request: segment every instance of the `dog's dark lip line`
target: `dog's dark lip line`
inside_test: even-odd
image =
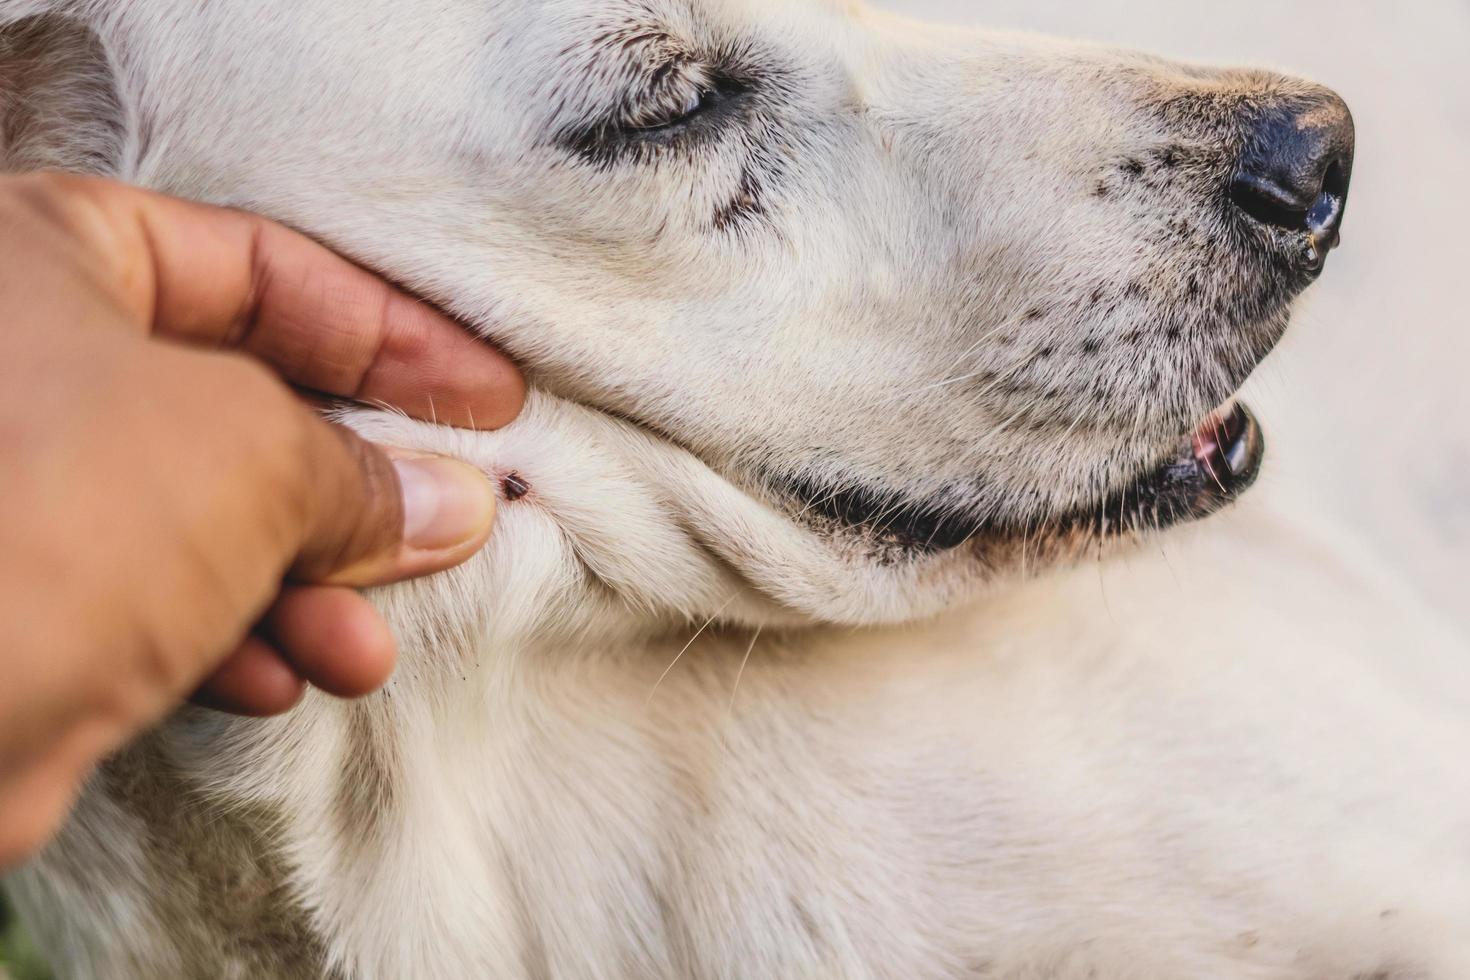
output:
[[[1256,481],[1265,452],[1265,440],[1257,419],[1243,403],[1236,402],[1223,417],[1208,419],[1198,430],[1182,437],[1174,455],[1141,474],[1131,485],[1094,506],[1080,508],[1046,519],[1022,523],[984,522],[960,508],[913,501],[896,492],[856,486],[841,489],[790,475],[768,473],[758,481],[768,496],[790,503],[794,520],[820,518],[885,540],[919,556],[954,550],[976,540],[1034,540],[1038,534],[1089,531],[1102,536],[1120,536],[1134,531],[1163,530],[1180,523],[1206,518],[1234,501]],[[696,456],[700,453],[662,427],[623,411],[602,409],[606,414]],[[1197,439],[1214,425],[1230,436],[1218,447],[1226,463],[1204,463]]]
[[[800,515],[812,515],[879,538],[922,555],[953,550],[975,540],[982,544],[1080,532],[1106,537],[1164,528],[1209,516],[1235,500],[1256,481],[1266,444],[1257,420],[1244,405],[1237,404],[1227,411],[1209,418],[1199,429],[1183,438],[1174,455],[1139,475],[1130,485],[1099,502],[1046,518],[1021,523],[978,520],[971,512],[942,503],[909,501],[897,492],[861,487],[831,488],[800,479],[772,480],[772,490],[795,503]]]

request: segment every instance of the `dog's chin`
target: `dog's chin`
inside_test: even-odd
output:
[[[1206,518],[1232,503],[1256,481],[1264,455],[1265,443],[1257,418],[1241,403],[1231,403],[1212,414],[1179,441],[1171,453],[1147,467],[1127,485],[1095,501],[1053,514],[1012,521],[978,518],[964,504],[945,499],[913,501],[898,493],[861,487],[831,488],[799,480],[784,481],[778,491],[795,505],[796,519],[831,532],[859,536],[890,556],[920,557],[971,546],[984,558],[1000,562],[1015,548],[1044,551],[1071,543],[1104,541]]]

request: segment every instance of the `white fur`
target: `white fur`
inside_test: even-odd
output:
[[[64,2],[109,44],[131,122],[117,172],[153,187],[259,209],[306,228],[458,312],[525,360],[538,387],[520,421],[498,433],[460,432],[361,409],[343,417],[373,439],[452,453],[532,489],[502,506],[495,540],[464,569],[376,594],[401,637],[402,668],[385,694],[360,707],[312,697],[286,720],[256,724],[187,711],[97,780],[61,841],[13,883],[29,920],[70,976],[262,975],[245,948],[191,949],[192,930],[219,940],[211,915],[278,885],[331,968],[351,977],[983,977],[1019,980],[1456,978],[1470,975],[1470,661],[1422,607],[1284,494],[1250,496],[1229,514],[1169,534],[1167,563],[1097,559],[1072,570],[1038,569],[1040,544],[884,561],[861,541],[795,516],[761,482],[769,470],[895,487],[914,498],[948,492],[995,519],[1044,516],[1111,490],[1238,384],[1279,323],[1209,324],[1179,298],[1192,272],[1221,292],[1256,273],[1217,252],[1207,226],[1193,245],[1161,245],[1150,234],[1194,201],[1188,180],[1088,197],[1124,161],[1176,137],[1147,108],[1177,92],[1305,91],[1303,84],[1260,74],[1218,73],[1059,42],[928,29],[840,3],[684,2],[212,3]],[[648,18],[714,45],[754,35],[796,80],[770,110],[788,166],[723,145],[685,161],[606,169],[572,165],[544,136],[591,115],[627,85],[590,39]],[[156,806],[242,823],[271,843],[282,869],[207,878],[217,843],[202,830],[159,831]],[[1122,294],[1108,336],[1173,318],[1199,333],[1177,349],[1152,336],[1086,363],[1077,349],[1095,287]],[[753,166],[770,166],[763,218],[719,232],[708,222]],[[176,800],[127,792],[119,778],[168,774],[191,792]],[[1065,430],[1039,435],[1018,414],[1074,411]],[[964,381],[982,370],[1034,384],[1030,396]],[[203,883],[218,889],[182,915],[167,897]],[[1218,373],[1195,374],[1202,345],[1219,342]],[[1059,408],[1034,395],[1044,385],[1077,395]],[[160,843],[185,849],[182,871],[156,853]],[[1081,397],[1097,377],[1108,387],[1092,410]]]

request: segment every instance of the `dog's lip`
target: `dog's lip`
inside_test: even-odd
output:
[[[1090,508],[1060,522],[1067,527],[1087,526],[1100,533],[1160,530],[1182,522],[1203,519],[1231,503],[1252,486],[1259,475],[1265,452],[1265,439],[1259,422],[1246,404],[1233,400],[1210,414],[1180,442],[1173,455],[1096,508]]]
[[[1017,524],[980,520],[941,502],[913,502],[894,494],[859,487],[833,488],[788,479],[777,482],[777,493],[800,506],[800,515],[813,514],[850,528],[861,529],[904,550],[931,553],[948,551],[971,542],[982,550],[1010,541],[1035,541],[1039,536],[1078,533],[1104,538],[1135,532],[1158,530],[1211,515],[1236,499],[1252,485],[1259,474],[1266,447],[1261,428],[1252,412],[1242,403],[1231,402],[1213,412],[1177,442],[1175,448],[1119,490],[1102,499],[1047,518]]]
[[[1225,493],[1238,492],[1235,485],[1240,481],[1252,481],[1258,473],[1263,456],[1264,445],[1259,425],[1249,409],[1239,402],[1233,402],[1209,416],[1190,436],[1190,449],[1196,465],[1216,488]]]

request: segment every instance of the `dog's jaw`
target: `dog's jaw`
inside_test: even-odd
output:
[[[749,490],[669,440],[627,421],[535,391],[520,419],[495,432],[453,430],[373,409],[343,409],[336,416],[375,441],[458,456],[482,468],[501,489],[497,531],[485,553],[460,572],[454,595],[475,597],[466,607],[438,609],[443,590],[413,588],[404,613],[472,628],[489,624],[488,642],[511,645],[564,630],[573,637],[587,630],[644,637],[695,623],[764,628],[822,624],[852,626],[890,625],[922,619],[976,598],[991,586],[1115,547],[1121,542],[1210,514],[1231,502],[1252,483],[1261,457],[1260,429],[1244,409],[1208,420],[1173,456],[1127,489],[1086,507],[1025,528],[971,526],[954,542],[897,538],[883,527],[828,516],[829,501],[796,502],[758,483]]]
[[[474,609],[439,609],[431,597],[445,594],[433,585],[381,590],[381,600],[419,618],[471,618],[490,629],[492,643],[514,643],[563,631],[571,637],[589,629],[633,638],[710,620],[738,626],[779,627],[816,624],[873,625],[920,619],[974,596],[990,577],[971,554],[931,555],[895,563],[874,563],[869,548],[835,546],[830,537],[792,518],[785,509],[734,484],[689,452],[634,425],[534,390],[520,419],[496,433],[453,430],[370,409],[346,409],[336,416],[375,441],[454,455],[480,467],[502,487],[496,531],[484,553],[457,573],[453,594],[474,596]]]

